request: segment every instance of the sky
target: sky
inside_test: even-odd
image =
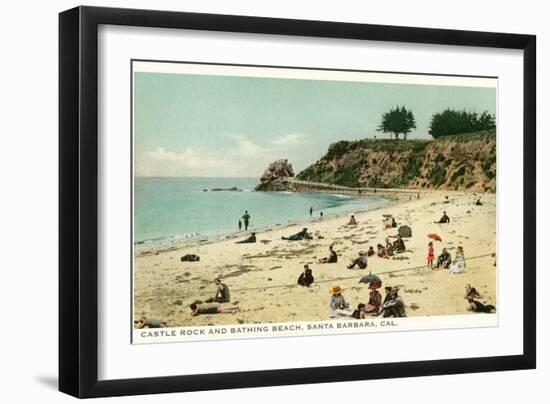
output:
[[[134,72],[134,168],[136,176],[157,177],[260,177],[270,162],[282,158],[288,159],[297,173],[322,157],[330,144],[340,140],[355,140],[365,138],[390,138],[389,134],[376,131],[383,113],[398,105],[411,109],[415,117],[417,127],[407,138],[432,139],[428,132],[432,114],[450,108],[471,111],[496,113],[496,88],[400,84],[278,78],[221,76],[189,74]]]

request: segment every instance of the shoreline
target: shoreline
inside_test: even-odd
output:
[[[299,225],[303,225],[317,221],[326,220],[337,217],[341,217],[355,213],[362,213],[382,208],[396,202],[395,200],[382,196],[374,194],[354,195],[356,200],[375,196],[381,199],[385,199],[385,202],[380,206],[375,206],[371,208],[355,209],[358,206],[351,206],[347,209],[337,212],[324,214],[322,218],[318,216],[312,218],[298,219],[290,220],[284,223],[277,223],[256,228],[250,226],[248,231],[243,230],[239,231],[230,231],[217,234],[205,235],[201,237],[182,239],[173,242],[145,244],[144,242],[134,242],[133,245],[134,256],[141,256],[145,253],[149,254],[158,252],[171,251],[199,244],[202,245],[234,238],[244,237],[253,231],[257,234],[271,230]],[[336,193],[325,191],[317,191],[320,193],[325,193],[335,195],[340,195]],[[312,191],[308,191],[308,193],[317,193]],[[163,239],[168,237],[161,237],[158,239]],[[254,191],[257,192],[267,192],[265,191]]]
[[[366,198],[374,196],[387,200],[380,206],[364,209],[347,209],[344,211],[324,214],[323,218],[318,217],[292,220],[285,223],[279,223],[263,226],[256,228],[251,228],[247,231],[232,231],[195,238],[181,239],[177,241],[166,243],[161,243],[145,244],[142,242],[133,242],[134,257],[179,250],[183,248],[209,244],[226,240],[230,240],[245,236],[253,231],[257,234],[259,234],[276,229],[278,230],[290,227],[304,225],[321,221],[348,216],[352,213],[361,214],[368,212],[391,207],[403,203],[408,202],[414,199],[398,199],[399,193],[411,196],[419,194],[421,198],[435,194],[469,194],[468,192],[460,191],[434,190],[400,189],[386,189],[393,192],[393,196],[397,195],[396,199],[388,197],[389,194],[382,196],[382,192],[375,193],[355,194],[355,198]],[[320,190],[316,191],[305,191],[309,193],[325,193],[339,195],[333,190]],[[472,195],[495,195],[491,193],[471,192]],[[254,191],[257,192],[282,192],[280,191]],[[296,193],[304,193],[301,191],[296,191]]]

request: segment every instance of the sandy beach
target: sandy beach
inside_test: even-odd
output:
[[[401,200],[370,211],[354,211],[358,226],[348,226],[348,214],[306,219],[301,223],[258,230],[256,244],[234,244],[249,234],[244,232],[209,241],[191,241],[169,248],[136,248],[134,263],[134,316],[136,320],[143,316],[164,321],[173,326],[187,326],[300,321],[329,320],[329,289],[333,284],[345,288],[343,295],[353,309],[360,303],[367,303],[369,296],[368,285],[357,282],[371,271],[382,279],[382,295],[386,286],[398,286],[409,316],[432,316],[470,313],[463,295],[468,282],[482,294],[481,302],[496,305],[497,275],[495,263],[496,243],[496,195],[443,191],[422,192],[420,199],[402,194]],[[359,250],[365,250],[397,235],[397,228],[383,229],[383,214],[393,215],[399,225],[409,225],[413,232],[412,237],[404,239],[407,251],[389,258],[369,257],[367,270],[346,269],[351,257],[356,257]],[[231,302],[223,305],[240,307],[238,314],[224,314],[192,316],[188,305],[196,300],[206,300],[215,294],[215,277],[221,277],[231,290]],[[457,246],[463,246],[467,265],[465,273],[451,274],[445,269],[432,270],[426,266],[429,233],[437,233],[443,240],[434,242],[436,258],[445,246],[454,258]],[[280,238],[296,233],[304,227],[324,238],[298,241],[285,241]],[[306,263],[312,268],[315,281],[309,288],[297,285],[297,279]],[[336,264],[318,264],[318,259],[327,256],[331,243],[339,256]],[[186,254],[200,255],[200,262],[180,262],[180,257]],[[450,216],[451,224],[435,224],[444,210]],[[483,206],[474,205],[479,196]]]

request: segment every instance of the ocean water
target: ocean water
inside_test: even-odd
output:
[[[333,213],[352,212],[381,206],[387,201],[383,198],[370,196],[356,197],[347,195],[323,193],[255,192],[254,187],[259,181],[255,178],[198,178],[194,177],[176,178],[149,178],[137,177],[134,183],[134,243],[139,245],[170,244],[189,239],[199,239],[238,232],[238,221],[247,209],[251,217],[249,230],[259,229],[274,225],[300,221],[308,219],[310,206],[314,209],[313,216],[318,218],[321,211],[326,215]],[[213,188],[230,188],[235,187],[243,191],[209,191]]]

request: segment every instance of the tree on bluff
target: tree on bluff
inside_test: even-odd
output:
[[[382,115],[382,121],[377,130],[386,133],[390,133],[394,135],[397,141],[401,132],[404,136],[405,141],[407,136],[407,135],[411,130],[416,128],[416,124],[414,116],[411,110],[407,110],[404,106],[400,107],[398,106],[394,109],[392,109]]]
[[[496,127],[495,120],[495,116],[486,111],[481,114],[480,115],[474,112],[458,111],[450,109],[447,109],[442,112],[437,113],[433,115],[430,125],[429,133],[435,138],[443,136],[468,133],[494,129]]]

